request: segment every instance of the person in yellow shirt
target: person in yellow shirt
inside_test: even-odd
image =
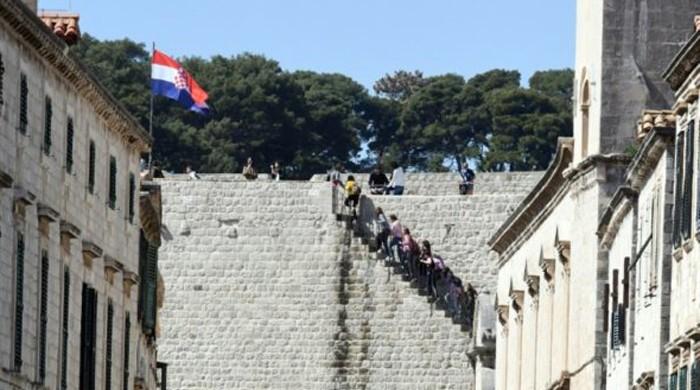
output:
[[[354,177],[350,174],[345,185],[346,198],[344,203],[348,207],[353,207],[353,212],[359,202],[359,198],[361,191],[360,187],[357,184]]]

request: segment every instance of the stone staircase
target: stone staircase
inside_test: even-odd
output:
[[[472,371],[467,354],[469,334],[465,327],[455,322],[438,305],[429,303],[427,296],[401,274],[398,268],[377,257],[367,239],[361,232],[346,225],[344,236],[344,247],[340,258],[341,272],[339,295],[342,305],[338,333],[335,339],[336,373],[334,380],[336,389],[471,389]]]

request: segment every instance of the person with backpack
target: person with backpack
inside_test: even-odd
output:
[[[377,253],[384,253],[384,259],[390,255],[390,250],[388,240],[390,233],[390,225],[381,207],[377,207],[375,214],[375,236],[377,251]]]
[[[345,185],[346,198],[344,203],[346,207],[352,208],[353,216],[356,216],[356,208],[359,202],[360,192],[361,194],[361,188],[357,184],[353,175],[349,175]]]
[[[420,249],[418,244],[412,236],[410,231],[408,228],[404,228],[403,232],[402,247],[402,252],[404,256],[404,263],[407,264],[407,273],[410,279],[414,279],[417,278],[417,260],[420,255]]]

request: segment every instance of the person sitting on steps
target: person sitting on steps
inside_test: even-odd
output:
[[[385,193],[387,185],[389,184],[389,180],[379,167],[376,167],[372,172],[369,177],[369,181],[370,193],[374,195],[380,195]]]
[[[253,180],[257,178],[257,173],[254,167],[253,166],[253,159],[250,157],[248,157],[245,167],[243,169],[242,173],[245,178],[249,180]]]
[[[391,180],[387,188],[387,193],[395,195],[402,195],[404,191],[405,187],[405,174],[402,167],[397,163],[395,161],[392,165],[393,170]]]
[[[460,173],[462,180],[459,186],[459,191],[461,195],[469,195],[473,193],[475,174],[473,170],[466,164]]]
[[[354,176],[349,175],[347,181],[345,185],[346,198],[344,202],[345,206],[352,209],[352,215],[354,219],[356,216],[356,208],[359,202],[361,190],[355,181]]]

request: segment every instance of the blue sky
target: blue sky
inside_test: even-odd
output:
[[[494,68],[516,69],[522,71],[524,82],[533,71],[574,66],[575,1],[569,0],[308,0],[199,0],[195,2],[172,0],[39,0],[39,7],[47,9],[69,9],[81,13],[81,29],[101,39],[129,38],[141,42],[155,41],[160,49],[173,56],[194,55],[207,57],[216,54],[228,56],[246,52],[261,54],[279,61],[282,67],[289,70],[305,69],[323,72],[338,72],[348,75],[369,88],[383,74],[399,69],[420,70],[429,75],[451,72],[467,77]]]

